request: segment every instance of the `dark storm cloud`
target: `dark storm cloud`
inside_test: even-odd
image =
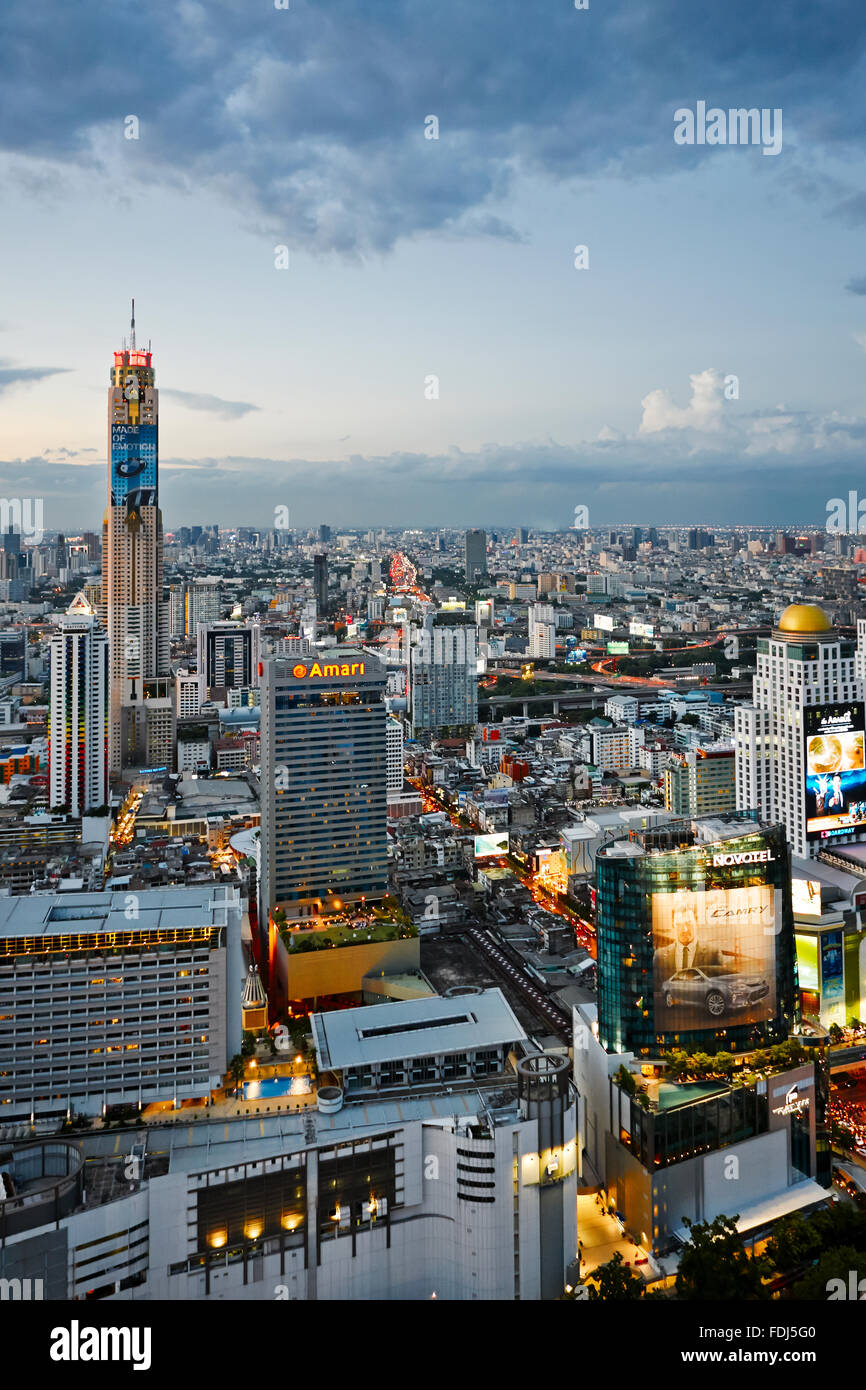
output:
[[[850,278],[844,287],[848,292],[858,296],[862,296],[866,295],[866,275]]]
[[[67,368],[39,367],[30,368],[12,366],[0,359],[0,394],[17,385],[36,382],[68,370]]]
[[[430,229],[515,238],[521,232],[484,205],[507,194],[516,171],[543,172],[561,178],[612,171],[629,177],[687,167],[707,156],[707,150],[673,145],[673,109],[703,99],[721,106],[782,107],[803,159],[829,145],[845,153],[862,149],[866,133],[862,72],[866,11],[860,0],[835,0],[831,7],[763,0],[729,0],[722,9],[681,0],[637,0],[578,11],[566,0],[399,0],[371,5],[354,0],[294,0],[287,11],[242,0],[151,0],[146,6],[117,6],[114,0],[83,0],[46,11],[29,0],[6,0],[0,62],[0,129],[6,150],[53,160],[103,163],[121,175],[215,189],[298,244],[349,252],[390,247],[400,238]],[[124,141],[123,120],[132,113],[141,121],[139,141]],[[858,189],[847,189],[840,215],[858,218]],[[432,113],[440,120],[439,141],[424,140],[424,118]]]

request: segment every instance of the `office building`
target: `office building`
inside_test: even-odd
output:
[[[251,687],[258,684],[258,668],[261,657],[261,628],[257,622],[244,625],[228,622],[199,623],[197,629],[197,661],[202,703],[209,697],[209,692],[215,688],[222,690]]]
[[[678,816],[697,816],[723,814],[736,809],[736,790],[735,757],[733,746],[698,748],[670,754],[665,772],[665,808]]]
[[[110,653],[110,772],[117,776],[126,767],[171,765],[174,727],[169,662],[169,609],[163,593],[163,530],[158,487],[158,399],[151,351],[136,348],[134,302],[130,338],[114,356],[108,396],[109,466],[108,505],[103,524],[102,606]]]
[[[466,580],[469,585],[474,585],[487,577],[486,534],[483,530],[474,529],[465,531],[465,572]]]
[[[631,1051],[638,1057],[657,1057],[671,1049],[740,1051],[786,1040],[795,1022],[795,980],[790,858],[783,827],[761,825],[747,815],[734,813],[727,817],[677,821],[642,831],[600,849],[596,855],[599,992],[598,1039],[609,1052]]]
[[[339,903],[380,900],[386,892],[387,862],[385,667],[373,655],[344,647],[292,662],[271,657],[264,659],[261,701],[262,875],[262,917],[280,906],[290,918],[308,917]]]
[[[107,637],[93,609],[82,594],[78,594],[61,620],[50,644],[51,682],[50,727],[50,804],[78,816],[109,805],[108,772],[109,660]]]
[[[229,1059],[241,1047],[240,1004],[244,975],[241,947],[241,899],[232,887],[210,886],[136,892],[69,893],[0,898],[0,1125],[74,1113],[100,1114],[106,1106],[207,1096],[222,1081]]]
[[[389,717],[386,721],[386,763],[387,789],[388,793],[402,791],[404,778],[403,771],[403,731],[402,724],[395,718]]]
[[[404,627],[404,659],[407,671],[408,712],[413,738],[423,733],[438,737],[462,736],[473,731],[478,716],[477,669],[477,635],[474,622],[465,612],[454,610],[425,615],[421,622],[407,622]]]
[[[864,765],[864,683],[855,666],[855,644],[834,631],[826,613],[814,605],[794,604],[785,609],[769,638],[758,638],[752,704],[735,709],[736,808],[757,811],[761,819],[783,824],[794,854],[809,858],[831,843],[859,840],[866,825],[866,769]]]

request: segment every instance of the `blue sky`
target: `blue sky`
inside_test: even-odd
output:
[[[105,504],[105,386],[135,294],[139,337],[152,337],[160,389],[161,498],[166,522],[272,523],[275,507],[289,506],[292,525],[569,525],[576,504],[588,505],[591,522],[821,522],[829,497],[865,490],[866,224],[866,6],[839,0],[830,7],[784,0],[737,0],[702,12],[689,0],[591,0],[588,12],[560,0],[292,3],[283,11],[263,0],[157,1],[129,12],[103,0],[41,6],[7,0],[0,26],[0,169],[4,190],[0,283],[0,488],[5,496],[43,496],[46,528],[98,527]],[[673,113],[702,99],[711,106],[783,109],[783,148],[676,146]],[[574,246],[589,246],[589,269],[574,269]],[[275,246],[289,247],[289,269],[275,269]],[[424,139],[427,116],[438,117],[439,140]],[[725,399],[723,381],[736,374],[739,399]],[[138,140],[123,138],[128,115],[139,119]],[[425,379],[439,377],[439,399],[425,398]]]

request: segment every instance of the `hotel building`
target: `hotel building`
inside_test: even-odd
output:
[[[308,917],[346,903],[381,900],[387,888],[387,825],[385,667],[371,654],[344,646],[292,661],[267,657],[262,663],[261,720],[262,921],[279,906],[292,919]]]
[[[0,899],[0,1126],[79,1113],[97,1115],[107,1106],[202,1097],[221,1084],[230,1057],[240,1050],[240,1002],[245,976],[241,948],[241,900],[237,889],[220,886],[122,892],[43,894]]]

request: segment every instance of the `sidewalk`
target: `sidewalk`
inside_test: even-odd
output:
[[[619,1222],[612,1216],[605,1216],[597,1203],[595,1194],[591,1192],[577,1195],[577,1232],[582,1248],[581,1277],[585,1278],[592,1270],[608,1262],[617,1251],[629,1266],[634,1267],[638,1260],[646,1260],[647,1252],[622,1233]],[[650,1264],[637,1264],[635,1271],[646,1279],[650,1272]]]

